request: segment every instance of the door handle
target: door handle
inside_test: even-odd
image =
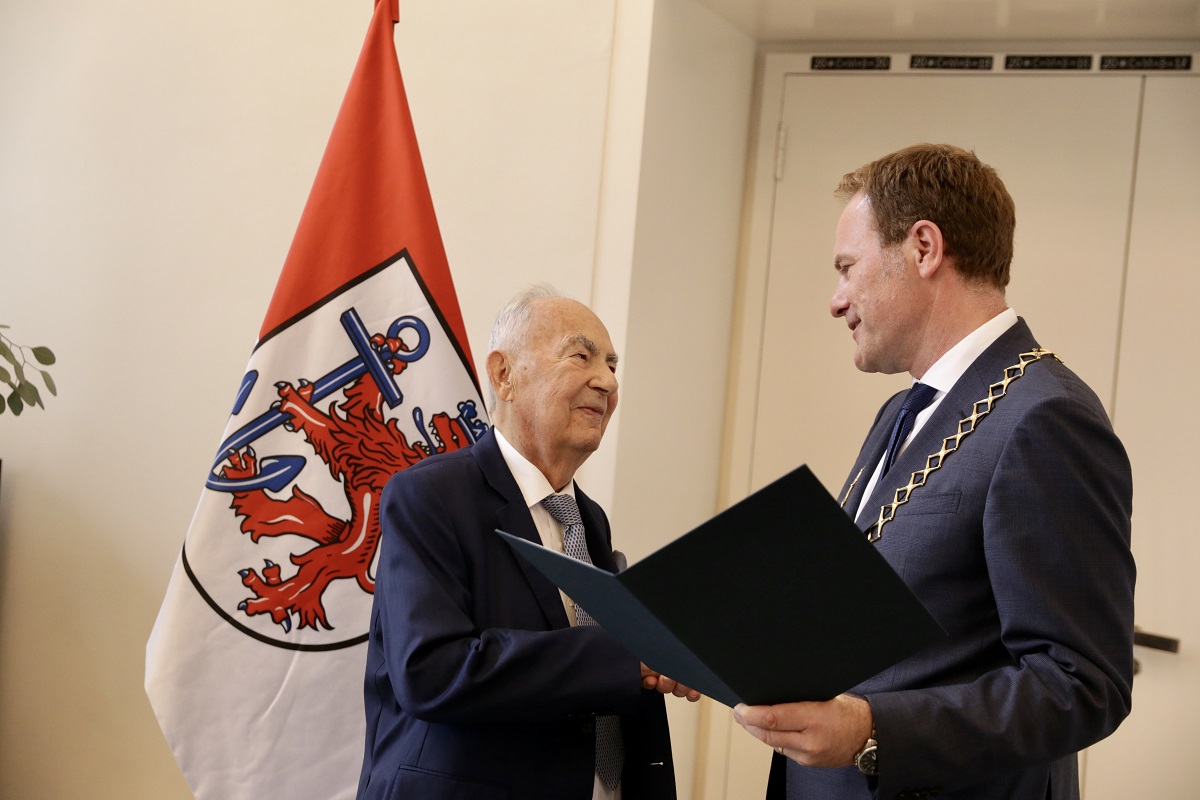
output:
[[[1135,625],[1133,637],[1134,646],[1141,646],[1166,652],[1178,653],[1180,645],[1180,640],[1176,638],[1150,633],[1143,631]],[[1140,662],[1135,657],[1133,666],[1134,676],[1140,672]]]
[[[1145,632],[1135,626],[1133,638],[1134,645],[1147,647],[1153,649],[1174,653],[1178,653],[1180,644],[1180,640],[1176,638]]]

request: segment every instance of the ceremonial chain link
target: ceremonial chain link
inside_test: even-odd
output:
[[[987,397],[975,403],[971,415],[959,422],[957,433],[944,439],[940,450],[928,457],[924,468],[912,474],[907,485],[897,489],[893,501],[881,507],[878,519],[866,532],[868,541],[875,542],[881,537],[883,526],[894,518],[897,509],[909,500],[913,491],[926,483],[929,475],[941,467],[949,454],[955,452],[963,439],[975,430],[981,420],[990,413],[994,404],[1006,394],[1009,384],[1023,376],[1026,366],[1046,356],[1050,356],[1061,361],[1055,353],[1045,349],[1039,348],[1019,355],[1019,363],[1004,370],[1004,376],[1002,380],[989,386]]]

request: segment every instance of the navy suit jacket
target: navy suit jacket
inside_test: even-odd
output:
[[[943,464],[883,528],[877,548],[950,635],[945,641],[905,660],[851,690],[871,702],[879,746],[879,777],[870,781],[854,769],[808,769],[775,756],[771,788],[777,797],[786,763],[786,797],[845,800],[942,796],[978,800],[1072,800],[1078,797],[1077,752],[1111,733],[1131,710],[1134,563],[1130,550],[1132,482],[1128,458],[1095,394],[1061,362],[1047,356],[1029,366]],[[1038,346],[1025,322],[1020,320],[972,363],[869,496],[858,519],[863,530],[876,521],[880,509],[940,447],[1020,356]],[[862,477],[847,497],[846,510],[857,509],[866,482],[882,454],[903,398],[902,392],[882,406],[839,498],[862,469]]]
[[[380,513],[382,529],[365,678],[366,744],[358,798],[376,800],[521,798],[559,800],[591,798],[594,778],[594,714],[621,714],[626,752],[622,789],[624,800],[675,798],[674,771],[662,694],[640,688],[640,661],[600,627],[570,627],[558,589],[495,534],[497,528],[540,544],[540,539],[525,501],[501,454],[493,431],[469,448],[431,457],[393,476],[383,492]],[[598,567],[615,571],[609,526],[601,508],[575,488],[592,559]]]

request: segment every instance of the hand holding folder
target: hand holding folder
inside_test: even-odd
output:
[[[526,558],[649,667],[731,707],[739,703],[754,705],[829,699],[943,637],[945,633],[806,466],[802,465],[617,575],[500,531],[520,557]]]

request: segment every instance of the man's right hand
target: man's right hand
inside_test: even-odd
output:
[[[702,696],[699,692],[658,673],[641,663],[642,687],[646,689],[656,689],[663,694],[672,694],[677,697],[685,697],[691,702],[697,702]]]

